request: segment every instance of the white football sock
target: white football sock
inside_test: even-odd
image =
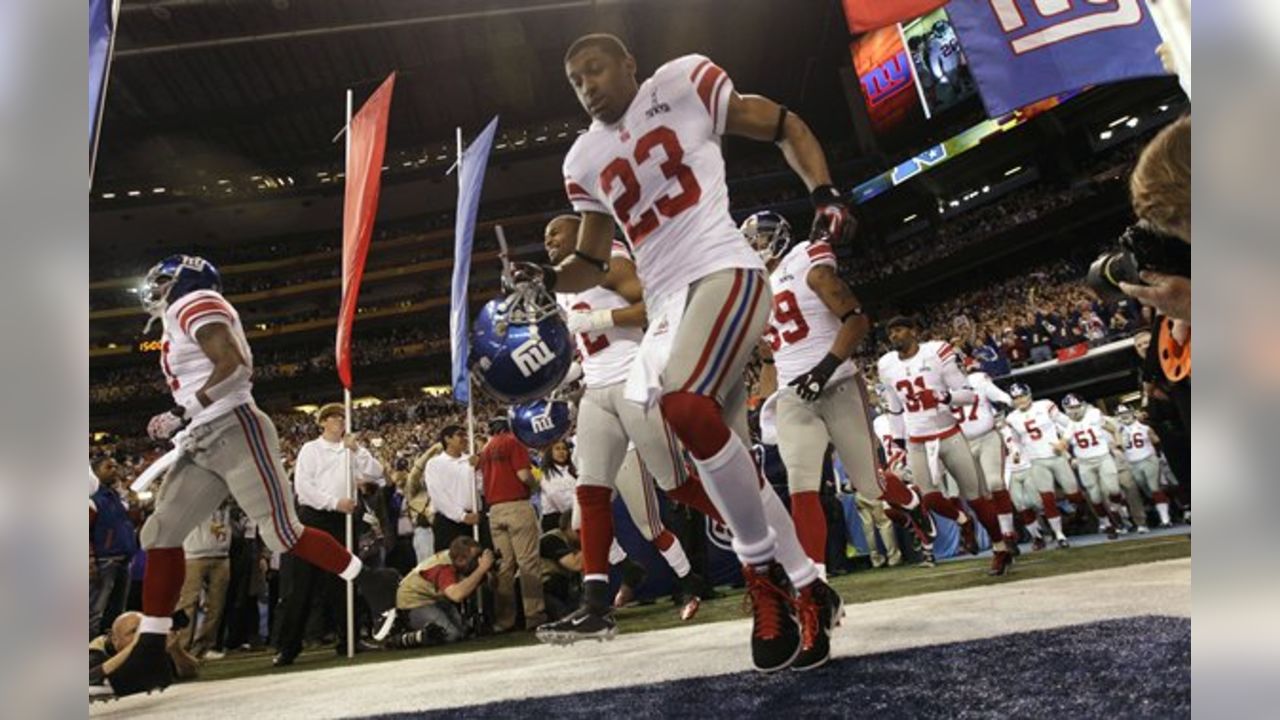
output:
[[[1056,517],[1047,518],[1047,519],[1056,539],[1060,540],[1065,539],[1062,528],[1062,520],[1060,515]]]
[[[1002,513],[997,516],[998,522],[1002,535],[1012,535],[1015,531],[1014,519],[1012,513]]]
[[[168,634],[172,626],[172,617],[163,617],[143,616],[139,622],[138,629],[138,633]]]
[[[741,561],[749,565],[757,566],[766,564],[773,559],[775,540],[760,500],[756,467],[747,448],[736,435],[730,434],[728,441],[713,457],[693,461],[703,480],[704,488],[733,534],[733,545]]]
[[[1042,532],[1038,522],[1037,522],[1026,525],[1026,528],[1029,534],[1035,539],[1042,539]]]
[[[686,576],[691,571],[691,566],[682,546],[677,538],[667,549],[660,551],[662,555],[677,577],[682,578]]]
[[[1170,518],[1169,505],[1168,503],[1158,503],[1156,506],[1157,511],[1160,518],[1161,524],[1170,524],[1171,522]]]

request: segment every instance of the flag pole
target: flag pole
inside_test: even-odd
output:
[[[351,389],[344,386],[344,411],[345,425],[344,446],[346,491],[349,499],[354,500],[355,496],[353,484],[352,462],[353,458],[351,451],[345,447],[345,436],[351,434],[353,425]],[[355,634],[354,611],[355,598],[354,578],[346,580],[346,653],[348,658],[353,658],[355,653]],[[351,143],[350,125],[352,121],[353,99],[353,91],[349,88],[346,93],[345,153],[344,170],[349,166]],[[353,513],[347,513],[345,519],[345,545],[350,554],[355,555],[354,543]],[[344,298],[348,288],[347,272],[343,272],[342,291]],[[344,184],[351,181],[349,173],[344,173]]]
[[[92,189],[102,125],[109,82],[111,61],[113,56],[119,18],[120,0],[112,0],[109,10],[111,20],[110,24],[111,30],[106,57],[104,63],[102,83],[95,116],[97,121],[93,131],[93,137],[90,150],[89,177],[90,191]]]
[[[468,373],[467,381],[467,414],[468,454],[474,457],[476,452],[475,439],[474,405],[470,377]],[[461,126],[457,126],[455,130],[456,152],[456,160],[452,170],[456,170],[461,184],[464,148]],[[474,469],[472,475],[473,512],[478,516],[480,505],[480,496],[479,489],[474,480]],[[478,522],[472,528],[473,539],[479,542],[480,538],[480,527]],[[470,308],[463,308],[463,314],[467,313]]]

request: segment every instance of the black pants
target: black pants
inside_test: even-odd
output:
[[[554,531],[558,529],[560,520],[562,513],[558,512],[551,512],[543,515],[541,519],[540,528],[543,533]]]
[[[433,549],[437,553],[448,549],[453,540],[459,536],[472,536],[472,526],[462,523],[455,522],[441,513],[436,513],[432,522],[433,538]]]
[[[296,654],[301,651],[310,608],[313,601],[319,603],[322,614],[337,630],[340,647],[346,647],[346,619],[345,583],[342,579],[289,553],[281,557],[280,584],[280,623],[278,649],[283,653]],[[322,511],[301,505],[298,515],[301,522],[308,526],[327,532],[340,542],[345,535],[345,514],[334,511]]]

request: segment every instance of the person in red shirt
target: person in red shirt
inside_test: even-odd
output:
[[[531,492],[537,488],[538,482],[532,473],[532,464],[527,450],[512,434],[506,416],[498,416],[489,421],[490,438],[478,457],[478,466],[483,476],[483,491],[487,505],[492,540],[498,559],[494,631],[503,632],[513,629],[516,623],[515,602],[515,577],[518,568],[526,628],[532,629],[546,621],[539,551],[539,519],[530,501]]]

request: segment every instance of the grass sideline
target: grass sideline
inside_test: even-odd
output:
[[[989,557],[943,563],[932,569],[903,567],[857,572],[830,580],[850,607],[866,602],[1001,583],[1180,558],[1191,556],[1191,536],[1174,535],[1034,553],[1023,553],[1010,575],[995,580],[985,575]],[[439,655],[538,644],[531,632],[514,632],[416,652],[396,651],[362,653],[351,659],[336,656],[330,646],[304,652],[291,668],[272,668],[270,651],[232,653],[223,659],[202,664],[197,682],[296,672],[358,664],[396,661],[428,654]],[[633,633],[745,618],[741,589],[729,589],[721,599],[704,602],[696,618],[687,624],[679,620],[676,608],[664,600],[648,605],[623,609],[617,613],[620,632]]]

